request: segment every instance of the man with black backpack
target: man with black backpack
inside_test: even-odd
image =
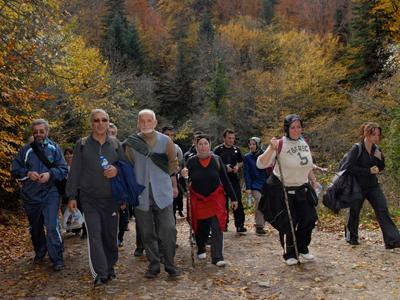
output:
[[[53,269],[58,272],[64,268],[63,249],[63,245],[58,218],[58,214],[60,202],[60,196],[56,184],[64,179],[68,171],[67,165],[60,148],[57,144],[48,138],[49,128],[48,122],[43,119],[37,119],[32,122],[31,128],[34,139],[33,142],[24,146],[19,152],[17,156],[12,162],[12,174],[22,182],[21,194],[22,194],[24,208],[28,218],[30,226],[30,232],[35,254],[33,262],[37,264],[42,262],[47,252],[53,264]]]

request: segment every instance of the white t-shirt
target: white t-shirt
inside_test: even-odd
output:
[[[281,165],[285,186],[300,186],[308,182],[308,174],[313,168],[313,162],[309,146],[302,138],[296,141],[283,137],[283,142],[282,149],[279,155],[279,161]],[[263,166],[258,158],[257,163],[257,167],[261,169],[270,166],[275,163],[275,166],[272,172],[279,178],[281,178],[278,164],[276,162],[276,151],[274,151],[269,161]]]

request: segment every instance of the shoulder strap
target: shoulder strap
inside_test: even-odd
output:
[[[80,150],[81,152],[86,144],[88,137],[88,136],[85,137],[81,138],[80,143],[80,147],[81,145]]]
[[[34,142],[30,144],[30,145],[32,149],[39,159],[41,161],[42,161],[45,166],[49,169],[53,168],[54,167],[54,163],[50,163],[50,162],[45,155],[37,146],[35,142]]]
[[[213,157],[217,165],[218,169],[219,172],[220,169],[220,161],[218,156],[214,154],[212,154]]]
[[[361,143],[356,143],[358,152],[357,155],[357,156],[356,160],[357,162],[360,157],[362,153],[362,147]]]

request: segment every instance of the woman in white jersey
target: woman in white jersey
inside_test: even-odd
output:
[[[268,167],[273,166],[273,175],[268,179],[263,192],[270,205],[275,205],[279,207],[278,212],[274,218],[279,224],[271,224],[279,230],[280,237],[280,241],[284,251],[283,257],[287,265],[294,265],[298,263],[299,258],[308,261],[314,260],[314,256],[309,251],[308,247],[311,241],[312,231],[318,218],[315,207],[315,193],[312,186],[317,186],[318,184],[313,173],[313,162],[309,146],[302,137],[303,124],[299,116],[292,114],[285,117],[284,124],[285,136],[281,139],[272,138],[268,149],[261,155],[257,158],[257,167],[261,169]],[[287,213],[285,209],[283,187],[282,183],[285,184],[295,232],[299,257],[296,256],[293,238]],[[282,171],[282,175],[277,161],[279,162]]]

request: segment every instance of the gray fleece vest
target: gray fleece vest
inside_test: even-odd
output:
[[[151,187],[153,197],[158,207],[162,209],[172,204],[173,202],[173,193],[170,175],[166,173],[153,163],[151,159],[133,149],[135,160],[135,172],[138,183],[144,185],[145,189],[139,197],[139,205],[135,208],[145,211],[149,211],[149,187]],[[157,153],[166,153],[166,149],[168,140],[168,137],[158,132],[157,133],[157,140],[152,152]]]

